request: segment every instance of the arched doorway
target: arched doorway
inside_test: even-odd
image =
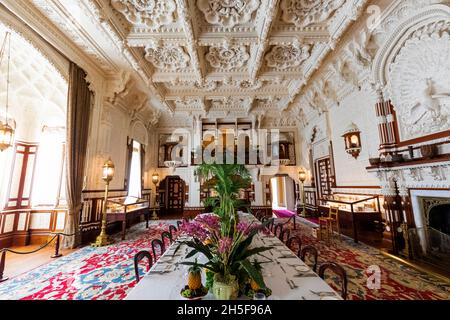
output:
[[[11,224],[6,230],[0,231],[9,237],[3,237],[0,233],[0,247],[8,247],[14,245],[26,245],[32,242],[42,242],[46,240],[42,233],[64,229],[66,197],[65,192],[65,172],[64,168],[66,133],[66,115],[68,83],[55,66],[29,40],[24,38],[18,33],[0,23],[0,42],[4,39],[6,33],[11,32],[11,46],[9,100],[8,118],[15,120],[15,144],[0,154],[0,175],[0,214],[5,215],[7,210],[8,219],[20,222]],[[0,66],[2,77],[0,84],[0,118],[4,120],[7,91],[5,82],[8,66],[8,57],[5,56]]]

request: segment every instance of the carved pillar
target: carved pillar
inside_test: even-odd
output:
[[[379,132],[380,144],[379,148],[380,154],[385,154],[397,147],[397,141],[395,131],[395,112],[391,103],[389,99],[386,101],[381,90],[378,90],[378,100],[376,104],[376,113],[378,120],[378,128]]]
[[[397,184],[397,181],[393,180],[390,185],[384,187],[382,191],[384,198],[384,207],[388,221],[389,231],[391,235],[392,243],[392,254],[398,254],[404,249],[405,245],[405,241],[404,241],[402,225],[404,221],[403,211],[402,204],[402,198],[400,195]]]

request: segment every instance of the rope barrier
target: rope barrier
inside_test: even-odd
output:
[[[38,248],[34,250],[25,252],[18,251],[8,248],[0,249],[0,283],[9,279],[3,275],[5,267],[6,261],[6,252],[9,252],[15,254],[21,255],[32,254],[37,252],[47,247],[56,239],[55,249],[55,253],[50,257],[57,258],[62,256],[59,251],[60,247],[60,236],[73,236],[76,234],[70,234],[51,232],[54,236],[48,241],[44,244]]]

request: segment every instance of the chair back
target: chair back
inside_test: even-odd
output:
[[[311,258],[312,256],[314,264],[312,268],[312,269],[315,273],[317,269],[318,255],[318,251],[315,247],[311,245],[308,245],[304,247],[299,251],[300,253],[299,255],[300,259],[306,263],[306,260],[305,260],[307,253]]]
[[[139,252],[134,256],[134,266],[136,279],[136,283],[140,281],[139,270],[139,262],[145,258],[149,259],[148,260],[148,267],[147,271],[151,268],[153,264],[153,260],[151,255],[149,251],[144,250]]]
[[[286,243],[286,245],[289,249],[295,253],[296,252],[300,252],[302,246],[302,242],[300,237],[298,236],[292,236],[291,238],[290,236]],[[298,249],[296,250],[294,247],[295,243],[299,244],[298,245]],[[287,231],[289,231],[288,229]]]
[[[172,240],[174,240],[178,231],[178,230],[174,225],[170,225],[169,228],[169,232]]]
[[[183,223],[182,221],[177,221],[177,225],[178,229],[181,229],[181,227]]]
[[[155,262],[157,259],[156,250],[155,250],[158,245],[160,248],[161,256],[165,251],[165,247],[164,242],[158,239],[153,239],[151,243],[152,245],[152,249],[153,255],[155,259]]]
[[[333,219],[334,220],[338,220],[339,207],[338,209],[338,207],[330,206],[329,213],[329,218]]]
[[[290,236],[290,229],[286,229],[282,231],[280,235],[280,239],[283,243],[287,244],[288,240],[289,242]]]
[[[161,239],[164,244],[165,242],[165,238],[168,238],[171,245],[173,242],[172,234],[166,231],[165,231],[161,233]]]
[[[274,233],[274,235],[279,238],[281,238],[281,236],[283,232],[283,225],[279,223],[275,226]]]
[[[347,283],[348,281],[346,272],[344,268],[338,264],[334,262],[329,262],[322,264],[319,268],[319,272],[318,272],[320,277],[325,280],[324,275],[326,270],[330,270],[340,278],[341,282],[341,295],[344,300],[347,298]]]

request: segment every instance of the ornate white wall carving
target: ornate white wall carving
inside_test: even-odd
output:
[[[397,111],[400,132],[402,140],[406,140],[450,129],[450,23],[450,19],[446,21],[436,22],[423,27],[413,33],[404,43],[390,68],[389,81],[392,101]]]

